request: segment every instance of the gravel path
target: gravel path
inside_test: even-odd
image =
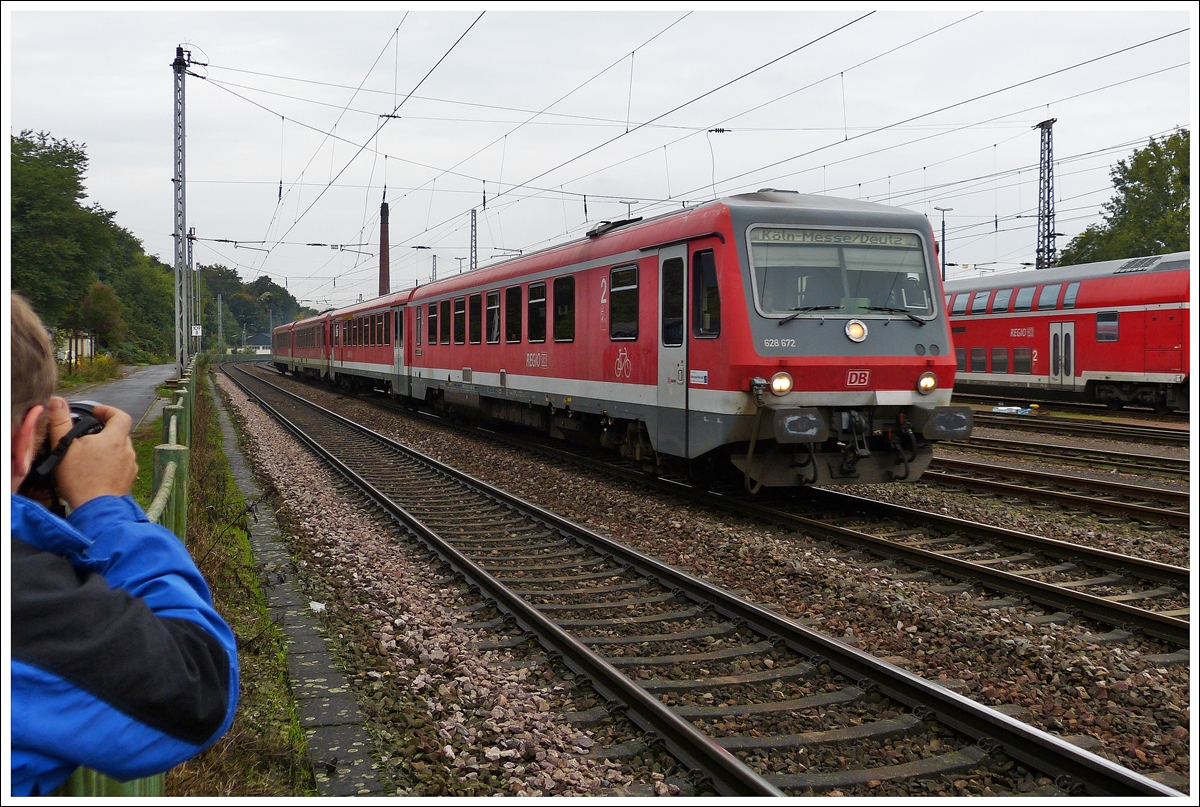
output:
[[[676,499],[508,449],[419,420],[399,417],[331,391],[304,386],[305,395],[415,448],[668,562],[799,620],[987,704],[1012,709],[1034,725],[1066,736],[1089,735],[1097,752],[1135,770],[1164,777],[1171,786],[1186,789],[1189,772],[1189,665],[1166,665],[1148,657],[1176,649],[1138,635],[1112,644],[1096,636],[1109,628],[1072,619],[1069,624],[1037,627],[1025,620],[1043,610],[1023,603],[985,607],[995,595],[937,590],[947,581],[898,580],[882,569],[866,568],[844,551],[799,534],[782,534],[754,522],[688,505]],[[1069,539],[1092,532],[1107,547],[1156,540],[1155,534],[1061,515],[1064,511],[1032,511],[1020,517],[1006,509],[999,523]],[[958,516],[983,519],[976,507],[994,508],[1000,502],[946,493],[940,509]],[[893,485],[888,493],[915,505],[927,486]]]

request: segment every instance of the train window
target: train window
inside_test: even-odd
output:
[[[636,265],[621,267],[615,267],[610,270],[610,341],[632,341],[637,339],[639,319],[638,270]]]
[[[1075,307],[1078,293],[1080,286],[1080,281],[1070,283],[1067,287],[1062,304],[1062,309],[1071,309]]]
[[[991,350],[991,373],[1003,374],[1008,372],[1008,349],[1005,347],[993,347]]]
[[[966,372],[966,348],[957,347],[955,348],[956,362],[956,368],[958,372]]]
[[[970,355],[970,362],[971,372],[976,373],[987,373],[987,349],[982,347],[972,347]]]
[[[1048,284],[1043,287],[1038,299],[1037,310],[1051,310],[1057,308],[1058,297],[1062,288],[1062,284]]]
[[[365,344],[372,346],[378,344],[378,334],[377,319],[376,315],[372,314],[364,317],[364,322],[366,329],[366,337]]]
[[[388,325],[385,321],[383,313],[374,315],[375,323],[375,345],[385,345],[390,343],[388,336]]]
[[[482,340],[482,297],[479,293],[469,296],[468,307],[468,330],[469,342],[472,344],[480,344]]]
[[[721,324],[721,311],[714,250],[704,250],[693,255],[693,335],[702,338],[713,338],[719,336]]]
[[[391,344],[392,329],[391,316],[391,311],[383,313],[384,323],[385,345]],[[401,334],[400,329],[401,325],[399,316],[397,316],[395,323],[395,335],[397,344],[401,344]]]
[[[1119,333],[1119,312],[1112,311],[1110,312],[1098,312],[1096,316],[1096,342],[1114,342],[1118,341]]]
[[[952,314],[959,315],[966,313],[970,293],[961,293],[955,296],[952,308]]]
[[[1007,312],[1013,291],[1011,288],[997,290],[991,306],[992,313],[998,313]]]
[[[1032,374],[1032,348],[1028,347],[1013,347],[1012,363],[1013,367],[1012,372],[1018,374]]]
[[[662,301],[660,314],[661,318],[662,342],[663,346],[679,346],[683,345],[684,327],[684,290],[685,280],[684,261],[680,258],[671,258],[663,263],[661,271],[662,283]]]
[[[546,337],[546,283],[529,284],[528,301],[528,342],[544,342]]]
[[[1013,308],[1013,312],[1026,311],[1031,311],[1033,299],[1036,289],[1034,285],[1020,288],[1017,292]]]
[[[427,311],[427,339],[429,345],[435,345],[438,341],[438,307],[437,303],[429,303]]]
[[[491,291],[487,293],[486,318],[486,325],[487,341],[490,345],[500,342],[500,296],[499,291]]]
[[[972,314],[986,313],[988,301],[992,291],[988,290],[975,293],[970,309]]]
[[[353,318],[349,321],[350,329],[350,333],[349,346],[357,346],[358,332],[358,322],[357,318]]]
[[[415,309],[415,327],[414,331],[415,339],[415,344],[419,347],[422,343],[422,308],[418,305]]]
[[[505,297],[505,337],[507,343],[520,343],[522,336],[522,290],[520,286],[506,288]]]
[[[572,275],[555,279],[553,284],[554,302],[553,328],[555,341],[573,341],[575,333],[575,279]]]
[[[440,302],[439,321],[439,342],[442,344],[450,344],[451,329],[450,300],[444,300]]]
[[[453,339],[455,344],[464,344],[466,340],[466,298],[460,297],[454,299],[453,303],[454,307],[453,322]]]

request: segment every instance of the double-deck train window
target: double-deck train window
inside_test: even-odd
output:
[[[486,317],[486,327],[487,341],[490,345],[500,342],[500,296],[499,291],[489,291],[487,294]]]
[[[960,372],[965,372],[967,364],[966,363],[967,359],[966,348],[958,347],[955,348],[956,362],[956,370]]]
[[[1057,303],[1059,294],[1062,288],[1062,284],[1048,284],[1043,287],[1038,299],[1037,310],[1051,310],[1057,308]]]
[[[480,294],[475,294],[470,296],[468,304],[468,330],[469,342],[472,344],[480,344],[482,340],[482,298]]]
[[[1008,372],[1008,349],[1005,347],[993,347],[991,350],[991,372],[1003,374]]]
[[[528,299],[528,342],[544,342],[546,337],[546,283],[529,284]]]
[[[609,284],[610,294],[610,341],[635,341],[638,337],[639,307],[638,284],[638,268],[636,264],[631,266],[615,267],[610,270]]]
[[[961,293],[955,296],[952,309],[952,314],[959,315],[966,313],[970,293]]]
[[[505,295],[505,337],[507,343],[520,343],[522,336],[522,290],[520,286],[506,288]]]
[[[721,310],[714,251],[710,249],[695,253],[693,257],[693,335],[700,338],[714,338],[720,335],[721,321]]]
[[[988,301],[992,291],[984,291],[976,292],[972,301],[970,310],[972,314],[979,314],[986,313]]]
[[[464,297],[454,298],[453,305],[454,305],[453,326],[453,336],[455,344],[464,344],[466,337],[466,300]]]
[[[972,347],[970,357],[971,372],[978,373],[987,373],[987,349],[982,347]]]
[[[439,305],[439,344],[450,344],[451,327],[450,300],[442,300]]]
[[[1109,312],[1099,312],[1096,316],[1096,342],[1117,342],[1119,337],[1119,312],[1113,311]]]
[[[555,341],[573,341],[575,333],[575,279],[572,275],[555,279],[553,284],[554,302],[553,328]]]
[[[1063,300],[1062,305],[1062,309],[1071,309],[1075,307],[1080,285],[1079,280],[1068,284]]]
[[[993,300],[991,308],[992,313],[1000,313],[1007,312],[1013,291],[1013,288],[1005,288],[997,291]]]
[[[1028,347],[1014,347],[1012,356],[1013,362],[1013,373],[1018,374],[1032,374],[1032,348]]]
[[[1013,308],[1013,312],[1027,311],[1031,311],[1034,295],[1036,290],[1036,286],[1023,287],[1018,290]]]
[[[682,258],[672,258],[663,262],[661,271],[662,285],[661,329],[663,346],[672,347],[682,345],[684,333],[684,289],[685,279],[684,262]]]

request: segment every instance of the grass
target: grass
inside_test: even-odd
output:
[[[101,356],[93,359],[87,359],[77,362],[73,371],[69,371],[67,365],[59,365],[56,386],[56,392],[68,390],[78,385],[101,382],[121,378],[123,374],[120,364],[113,358],[106,356]]]
[[[203,376],[193,418],[193,436],[189,462],[189,506],[187,545],[212,591],[215,607],[236,634],[241,678],[238,709],[231,729],[205,752],[166,773],[166,796],[315,796],[314,778],[306,760],[304,738],[289,686],[284,637],[269,616],[249,544],[246,504],[230,473],[221,445],[221,430]],[[139,428],[133,438],[139,461],[139,473],[133,496],[145,508],[152,498],[153,449],[161,440],[161,419]]]

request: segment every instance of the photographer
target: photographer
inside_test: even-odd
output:
[[[89,767],[121,781],[163,772],[203,750],[229,729],[237,703],[238,677],[234,635],[212,606],[208,588],[183,544],[169,530],[151,523],[129,495],[137,470],[128,414],[108,406],[95,406],[93,413],[104,429],[74,440],[54,472],[57,492],[71,510],[65,521],[18,491],[44,441],[55,447],[73,425],[66,401],[52,395],[56,374],[52,346],[40,321],[24,299],[12,294],[11,350],[11,575],[9,586],[12,608],[11,795],[45,795],[63,783],[78,765]]]

